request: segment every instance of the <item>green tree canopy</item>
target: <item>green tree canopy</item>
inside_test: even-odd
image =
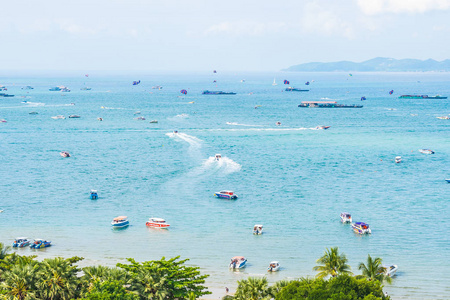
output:
[[[124,288],[123,282],[114,280],[112,281],[102,281],[97,280],[93,284],[89,292],[88,292],[83,300],[140,300],[139,296],[128,291]]]
[[[327,248],[324,255],[315,262],[321,265],[313,267],[313,270],[320,272],[315,276],[322,279],[330,274],[333,278],[339,274],[345,274],[343,273],[351,274],[350,267],[347,263],[348,259],[346,258],[345,254],[340,254],[338,247],[334,247],[329,249]]]

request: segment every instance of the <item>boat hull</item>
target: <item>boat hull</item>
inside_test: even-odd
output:
[[[114,228],[122,228],[128,226],[129,226],[129,221],[124,221],[126,222],[116,223],[111,223],[111,226]]]
[[[160,224],[158,223],[146,222],[146,226],[148,227],[155,228],[166,228],[170,227],[170,224]]]
[[[216,192],[215,196],[218,198],[229,199],[229,200],[234,199],[236,199],[239,198],[235,195],[229,195],[217,194]]]

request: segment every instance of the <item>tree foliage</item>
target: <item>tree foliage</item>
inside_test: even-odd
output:
[[[111,281],[108,280],[104,281],[96,280],[92,285],[89,291],[83,300],[140,300],[139,296],[129,291],[127,291],[123,284],[123,282],[115,280]]]
[[[386,282],[390,283],[392,281],[390,277],[386,275],[385,274],[385,269],[382,265],[382,259],[377,257],[378,258],[372,258],[369,253],[366,264],[362,263],[359,264],[359,270],[362,270],[362,275],[369,279],[370,280],[377,280],[381,282]]]
[[[345,254],[340,254],[338,247],[334,247],[329,249],[327,248],[324,255],[316,261],[319,265],[314,267],[313,270],[320,272],[315,277],[323,278],[329,275],[335,277],[340,274],[345,274],[343,273],[351,274],[350,267],[347,263],[348,259],[346,258]]]

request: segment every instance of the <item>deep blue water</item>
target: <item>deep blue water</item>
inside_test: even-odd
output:
[[[267,276],[270,281],[314,275],[313,266],[327,247],[338,246],[347,256],[355,274],[360,274],[356,266],[370,254],[399,266],[398,274],[386,289],[395,299],[450,299],[449,187],[444,178],[450,178],[450,120],[440,120],[435,117],[450,114],[449,100],[397,99],[402,94],[450,95],[450,73],[357,73],[352,76],[342,73],[217,74],[165,74],[130,76],[105,75],[44,77],[0,77],[0,84],[7,86],[14,98],[0,98],[0,118],[8,121],[0,124],[0,210],[0,241],[9,244],[17,236],[51,239],[54,247],[33,252],[41,257],[83,255],[86,265],[99,263],[112,265],[129,256],[143,261],[180,255],[212,276],[207,281],[214,293],[211,298],[220,298],[226,285],[233,290],[237,280],[250,276]],[[344,104],[364,104],[362,109],[313,109],[296,107],[301,101],[331,99]],[[339,224],[339,214],[342,210],[352,213],[354,221],[365,221],[371,225],[372,236],[356,236],[347,225]],[[230,257],[243,254],[248,260],[248,267],[242,272],[232,272],[227,269]],[[164,217],[171,225],[169,230],[146,229],[145,222],[150,217]],[[123,231],[111,230],[110,221],[118,215],[128,215],[131,226]],[[283,92],[282,79],[289,79],[293,87],[305,87],[304,82],[313,80],[307,93]],[[233,189],[240,197],[235,201],[215,199],[213,193],[222,189]],[[233,96],[200,95],[204,89],[238,92]],[[271,260],[279,260],[283,268],[277,274],[265,274]],[[65,85],[72,89],[71,93],[49,92],[49,87]],[[259,223],[264,225],[263,236],[252,236],[252,226]],[[78,114],[80,119],[53,120],[51,116]],[[90,189],[98,189],[100,198],[93,201],[88,198]],[[418,152],[420,148],[434,149],[435,155],[425,155]],[[63,150],[71,152],[72,158],[62,158],[58,153]],[[312,130],[318,125],[330,125],[330,130]],[[217,152],[224,158],[219,164],[212,159]],[[401,155],[404,162],[395,165],[394,158]],[[19,249],[20,254],[31,254],[31,249]],[[132,87],[131,81],[140,79],[143,83]],[[34,86],[35,90],[21,90],[26,85]],[[150,89],[154,85],[163,85],[163,90]],[[92,87],[91,91],[80,91],[84,85]],[[180,89],[187,89],[187,96],[180,94]],[[271,86],[275,76],[279,86]],[[159,124],[149,124],[155,118]],[[360,102],[361,95],[368,101]],[[142,115],[146,120],[135,120]]]

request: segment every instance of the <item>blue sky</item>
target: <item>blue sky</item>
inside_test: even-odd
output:
[[[333,61],[344,60],[361,61],[377,57],[410,58],[443,60],[449,58],[450,48],[450,0],[286,0],[282,1],[252,0],[87,0],[35,0],[2,1],[0,23],[0,70],[78,70],[83,71],[100,70],[161,71],[201,71],[214,69],[233,71],[276,71],[296,64],[315,61]]]

